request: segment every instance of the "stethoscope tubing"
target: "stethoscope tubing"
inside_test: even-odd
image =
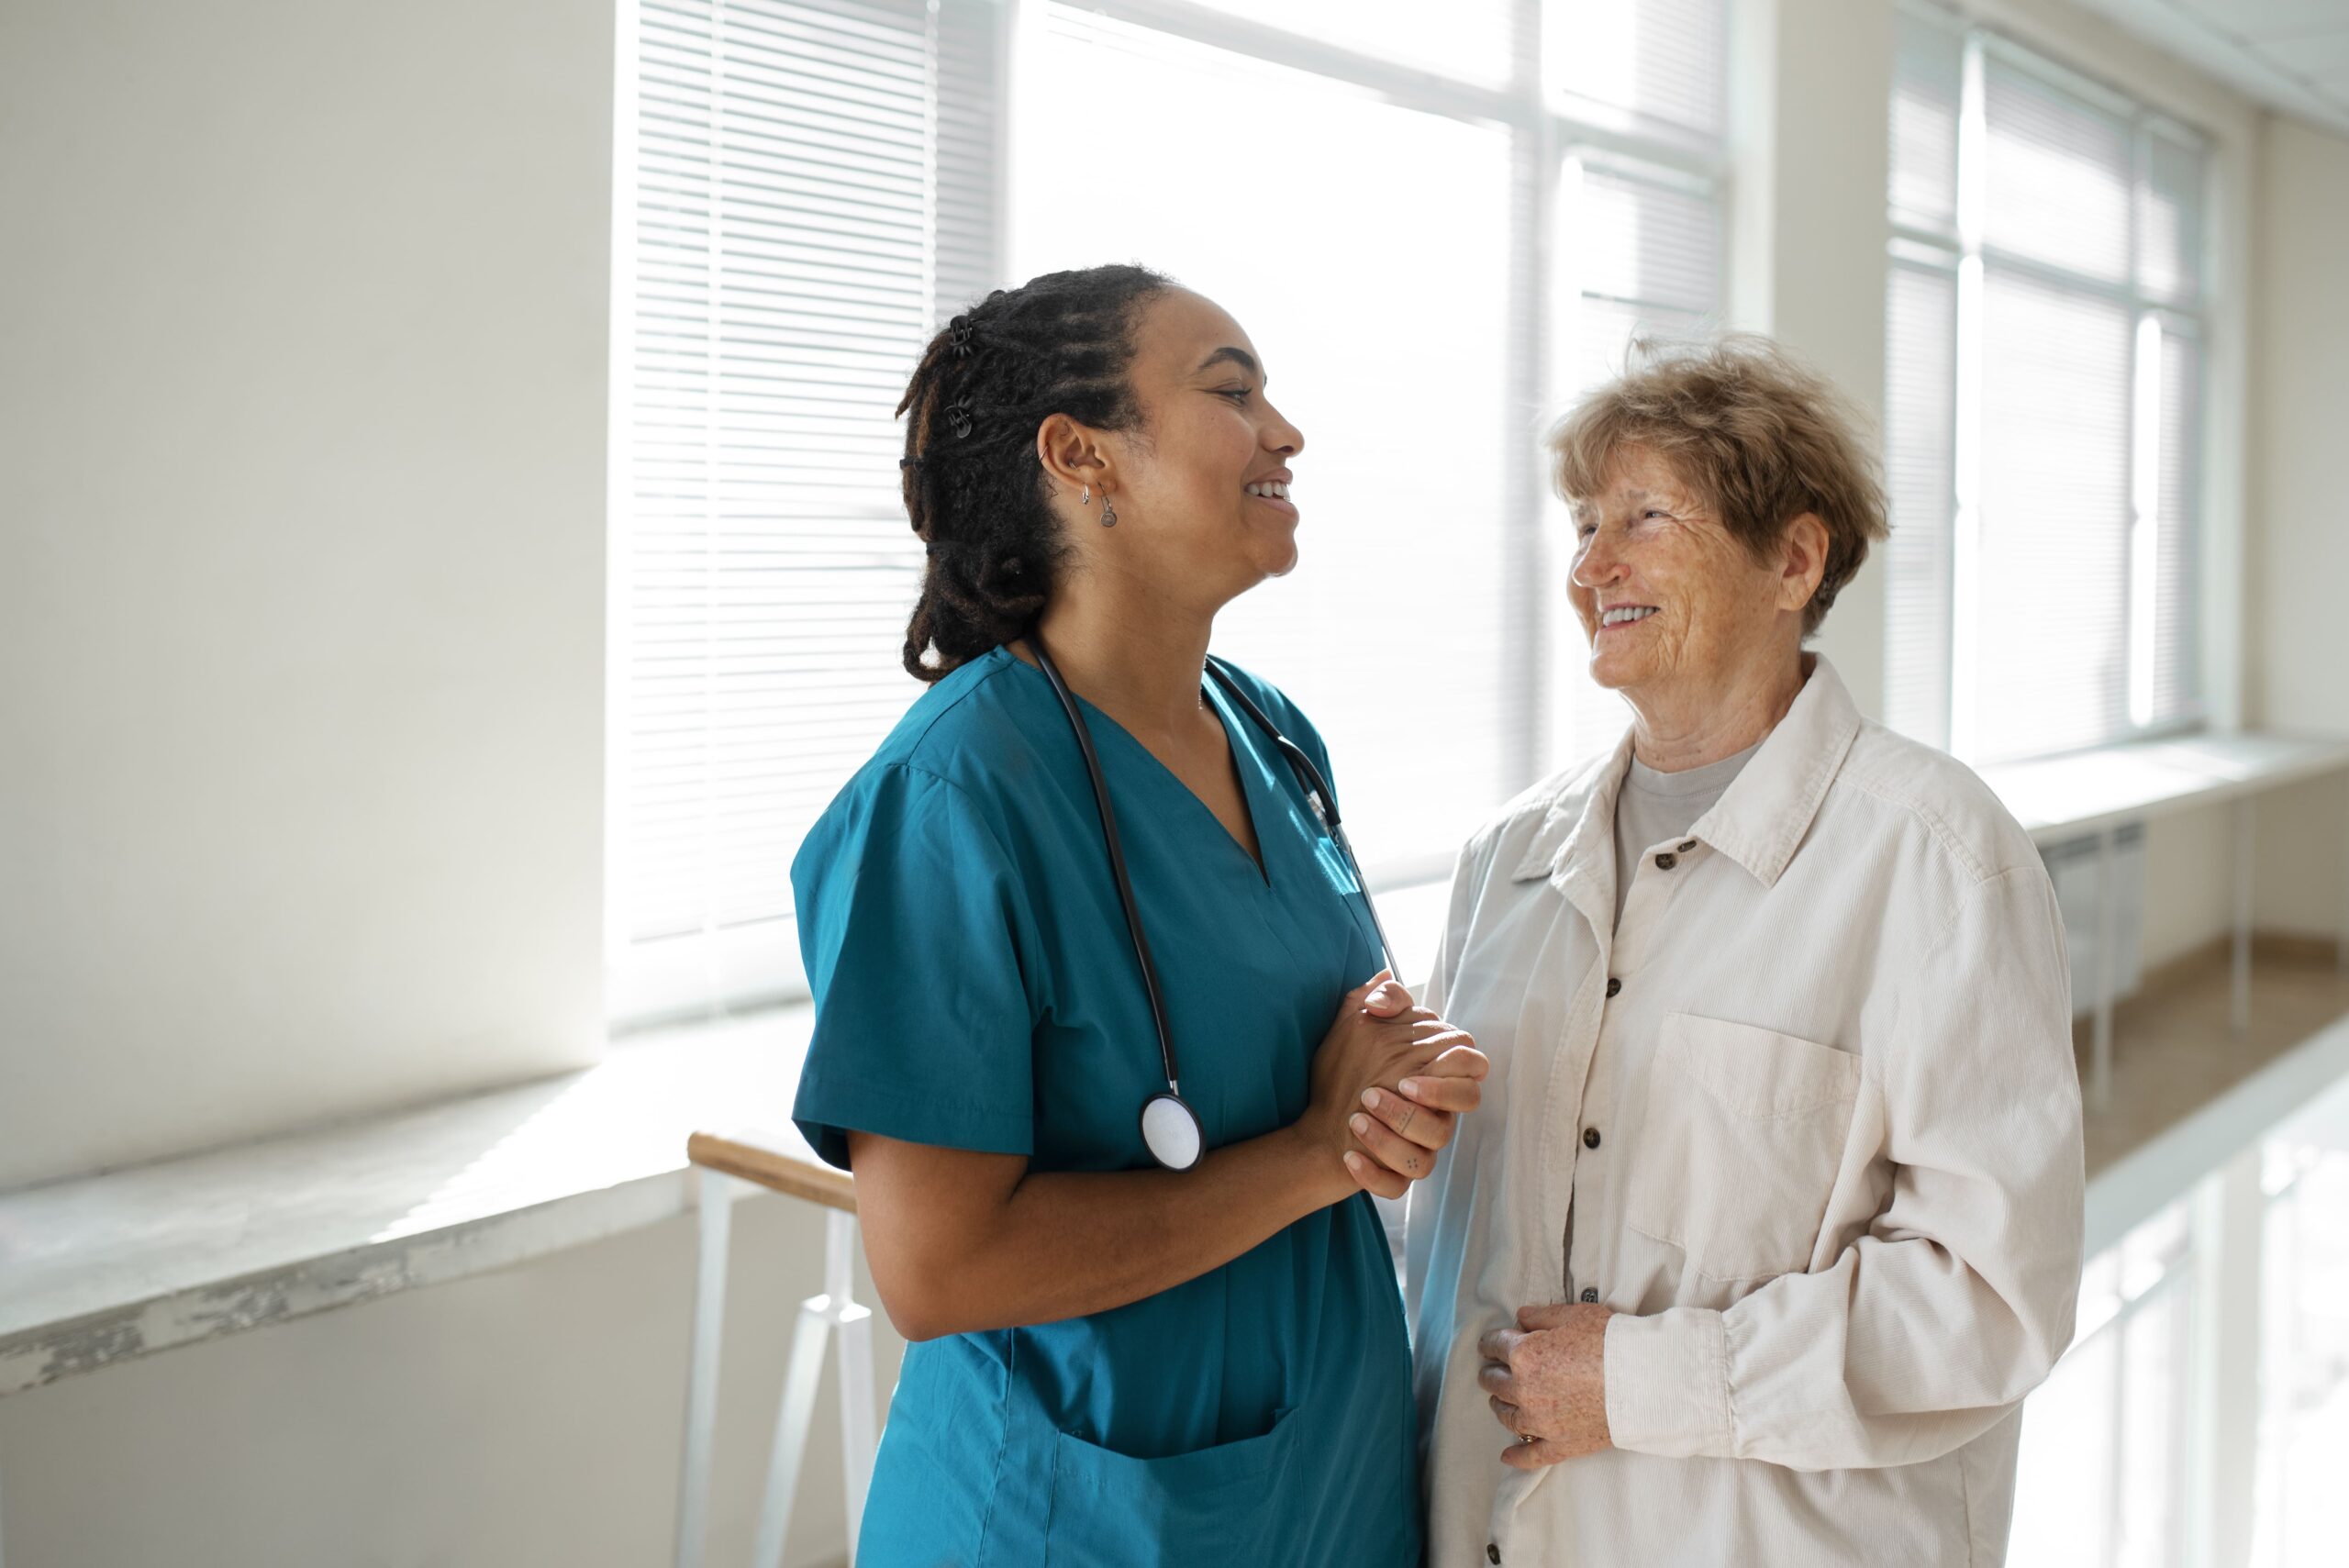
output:
[[[1159,976],[1150,951],[1126,863],[1106,780],[1088,728],[1076,705],[1076,699],[1044,648],[1041,636],[1032,632],[1023,639],[1050,683],[1074,731],[1089,777],[1112,871],[1132,945],[1136,952],[1170,1089],[1179,1097],[1179,1075]]]
[[[1123,851],[1106,781],[1090,732],[1073,694],[1037,633],[1031,630],[1022,638],[1051,685],[1076,737],[1086,770],[1122,909],[1142,978],[1170,1092],[1180,1101],[1179,1072],[1160,979],[1148,944]],[[1359,891],[1389,974],[1394,974],[1394,951],[1342,824],[1333,790],[1310,757],[1275,725],[1268,715],[1247,695],[1220,660],[1208,656],[1206,670],[1252,724],[1264,734],[1290,765],[1318,820],[1343,856]]]
[[[1381,958],[1396,980],[1402,978],[1394,970],[1394,951],[1342,823],[1335,795],[1323,774],[1304,750],[1281,732],[1257,704],[1248,695],[1219,660],[1211,655],[1207,660],[1207,668],[1225,692],[1282,753],[1306,790],[1310,807],[1344,858],[1360,892],[1379,945]]]

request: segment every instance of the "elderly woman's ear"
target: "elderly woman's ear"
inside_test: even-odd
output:
[[[1824,574],[1831,539],[1828,528],[1816,513],[1807,511],[1791,519],[1782,536],[1783,550],[1779,607],[1789,612],[1801,612],[1816,595]]]

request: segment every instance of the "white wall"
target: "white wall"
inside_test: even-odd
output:
[[[317,1],[8,0],[0,17],[0,1186],[183,1151],[293,1124],[581,1063],[599,1051],[604,481],[613,23],[607,4]]]
[[[1733,7],[1731,137],[1738,173],[1732,197],[1732,320],[1742,327],[1771,332],[1830,376],[1871,419],[1881,422],[1884,393],[1887,131],[1894,17],[1888,4],[1854,5],[1851,0],[1742,0]],[[1885,584],[1879,559],[1873,559],[1840,595],[1817,639],[1865,713],[1882,714]]]
[[[2253,406],[2252,462],[2254,516],[2249,651],[2257,714],[2271,726],[2349,735],[2349,492],[2341,472],[2342,433],[2349,424],[2349,140],[2286,119],[2271,123],[2260,168],[2259,260],[2254,331],[2262,370]],[[2287,930],[2333,933],[2349,915],[2349,839],[2344,839],[2343,784],[2328,780],[2280,794],[2262,808],[2258,912],[2262,924]]]
[[[691,1216],[527,1265],[167,1352],[0,1400],[0,1513],[7,1568],[639,1568],[671,1562],[696,1231]],[[709,1562],[747,1564],[791,1318],[800,1299],[821,1291],[822,1220],[815,1210],[778,1197],[738,1207],[713,1482]],[[837,1561],[844,1537],[829,1359],[785,1562],[796,1565]],[[880,1389],[893,1386],[900,1344],[882,1323],[877,1338]]]

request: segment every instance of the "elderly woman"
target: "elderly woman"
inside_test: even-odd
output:
[[[1474,1035],[1492,1060],[1484,1119],[1467,1119],[1412,1206],[1408,1254],[1433,1564],[1997,1563],[2005,1554],[2022,1400],[2069,1342],[2080,1263],[2084,1172],[2065,960],[2056,900],[2032,841],[1967,768],[1865,719],[1829,663],[1802,647],[1885,529],[1880,487],[1832,392],[1765,341],[1734,339],[1656,359],[1586,399],[1550,438],[1576,536],[1569,596],[1589,639],[1593,678],[1628,699],[1633,722],[1612,751],[1539,785],[1502,810],[1463,851],[1429,1005]]]

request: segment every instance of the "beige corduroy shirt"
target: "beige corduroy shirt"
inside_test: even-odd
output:
[[[1494,1063],[1484,1101],[1411,1200],[1407,1252],[1433,1566],[1993,1564],[2004,1560],[2022,1401],[2069,1343],[2081,1258],[2084,1173],[2066,965],[2057,904],[2034,846],[1983,784],[1949,757],[1864,721],[1830,665],[1812,657],[1806,688],[1717,804],[1683,834],[1643,853],[1618,923],[1611,822],[1631,746],[1520,796],[1463,850],[1429,1004],[1473,1032]],[[1528,1304],[1598,1301],[1615,1309],[1604,1343],[1610,1451],[1527,1474],[1499,1462],[1508,1440],[1476,1382],[1478,1337]]]

